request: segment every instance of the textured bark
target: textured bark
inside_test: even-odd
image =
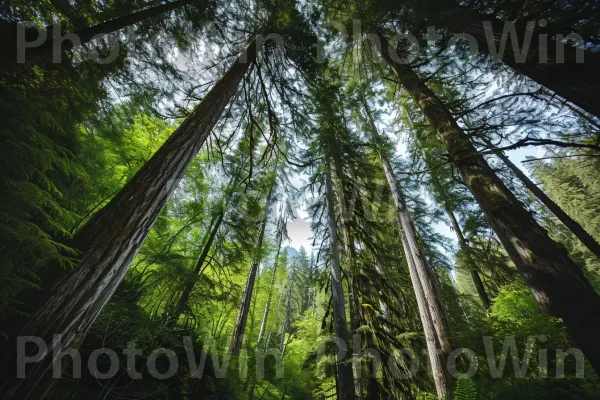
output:
[[[261,261],[261,251],[268,219],[269,211],[275,182],[274,180],[267,197],[264,216],[260,226],[252,260],[249,271],[239,310],[234,327],[233,333],[230,341],[229,352],[234,355],[239,355],[243,341],[243,337],[247,323],[249,310],[259,266]]]
[[[442,349],[444,358],[452,351],[448,323],[433,277],[433,273],[419,244],[416,229],[406,205],[403,194],[392,169],[388,159],[382,154],[381,158],[388,183],[390,187],[396,208],[396,211],[401,225],[401,229],[404,233],[404,239],[408,244],[413,264],[420,282],[421,288],[424,294],[430,317],[436,333],[436,336]]]
[[[600,245],[579,223],[574,220],[558,205],[551,199],[514,164],[510,160],[510,159],[501,152],[496,154],[524,185],[557,217],[580,241],[584,245],[597,257],[600,258]]]
[[[571,337],[580,347],[596,371],[600,374],[600,345],[597,340],[600,330],[600,298],[582,271],[569,257],[565,248],[550,238],[548,234],[535,220],[497,176],[455,121],[451,113],[445,106],[407,64],[393,61],[387,51],[382,51],[382,56],[394,70],[399,80],[428,120],[442,145],[446,148],[453,162],[458,168],[465,183],[473,194],[511,258],[523,276],[543,310],[550,314],[562,319]],[[390,46],[384,40],[385,50]]]
[[[168,317],[168,326],[172,327],[176,325],[187,304],[190,296],[199,278],[203,271],[203,267],[207,258],[218,231],[221,225],[225,215],[225,211],[221,210],[211,225],[212,228],[206,232],[205,236],[202,241],[204,244],[203,249],[197,261],[193,271],[193,275],[187,280],[181,295],[172,313]]]
[[[193,159],[199,151],[229,102],[236,92],[238,85],[256,56],[256,46],[254,40],[242,55],[215,85],[191,114],[152,157],[110,202],[92,218],[74,237],[73,247],[80,251],[80,264],[78,269],[54,285],[37,311],[33,313],[28,324],[21,330],[21,336],[36,336],[42,338],[49,347],[43,360],[31,366],[25,379],[16,380],[4,386],[9,398],[23,399],[43,397],[53,381],[48,373],[54,360],[48,356],[55,342],[58,349],[78,348],[86,335],[88,329],[122,280],[131,262],[138,252],[145,238]],[[19,361],[14,354],[5,364],[7,368],[5,377],[14,377],[15,370],[14,365]],[[52,336],[61,335],[62,342]]]
[[[257,347],[260,346],[261,340],[264,334],[268,320],[274,287],[277,274],[277,265],[281,249],[283,234],[282,230],[285,225],[281,221],[280,226],[278,233],[278,245],[274,261],[273,272],[272,278],[270,282],[268,295],[267,300],[264,311],[260,329],[257,341]]]
[[[549,35],[547,48],[539,39],[539,31],[532,35],[530,48],[525,60],[518,61],[509,39],[504,53],[501,58],[502,62],[588,112],[600,117],[600,75],[597,71],[600,67],[600,52],[584,51],[584,63],[577,63],[575,48],[569,43],[564,46],[564,62],[559,62],[557,56],[556,43],[553,39],[556,34],[562,32],[543,32]],[[493,16],[473,12],[464,7],[458,6],[454,0],[444,0],[431,9],[429,15],[435,22],[443,25],[453,32],[459,34],[464,33],[473,36],[477,42],[479,52],[493,55],[488,42],[493,42],[498,50],[503,33],[505,21],[501,21]],[[526,23],[518,22],[514,25],[521,45],[528,29]],[[547,54],[547,62],[539,62],[539,49],[544,49]],[[484,27],[484,20],[492,24],[493,32],[487,35]]]
[[[326,177],[326,193],[329,228],[330,256],[332,299],[333,319],[334,331],[337,338],[345,343],[349,349],[350,343],[347,327],[346,316],[345,299],[343,291],[340,260],[338,244],[338,239],[336,218],[334,202],[333,186],[330,167],[327,164]],[[338,400],[351,400],[355,399],[353,372],[351,364],[344,362],[344,358],[338,355],[337,364],[337,384]]]
[[[412,254],[412,259],[418,275],[421,282],[421,286],[426,296],[430,317],[434,325],[439,343],[446,357],[452,350],[447,319],[439,295],[435,282],[433,278],[433,273],[419,244],[416,229],[406,205],[402,191],[398,183],[391,165],[385,154],[379,152],[380,157],[396,208],[397,215],[401,225],[400,227],[404,234]],[[379,135],[371,113],[367,103],[363,97],[363,104],[376,141]]]
[[[81,45],[101,38],[107,35],[151,18],[156,17],[188,4],[193,0],[177,0],[169,3],[163,4],[126,15],[91,26],[82,28],[66,35],[75,35],[79,40]],[[59,32],[53,33],[48,31],[48,36],[45,42],[36,48],[27,49],[25,55],[25,62],[19,65],[32,65],[42,61],[52,59],[54,55],[59,55],[74,48],[74,43],[70,40],[64,40],[55,52],[54,45],[54,35],[58,35]]]
[[[491,303],[482,280],[476,263],[471,253],[471,250],[464,236],[461,228],[454,213],[450,208],[446,207],[446,211],[456,235],[461,249],[463,250],[473,282],[475,286],[479,297],[483,305],[485,311],[489,310],[491,306]]]
[[[416,265],[412,256],[413,252],[407,240],[405,232],[401,230],[400,234],[409,270],[410,276],[417,302],[419,313],[423,328],[427,348],[431,364],[432,372],[437,394],[440,399],[446,398],[448,392],[447,388],[448,384],[445,372],[445,363],[446,359],[438,349],[437,334],[429,311],[428,302],[419,278]]]

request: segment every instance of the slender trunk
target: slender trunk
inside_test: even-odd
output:
[[[266,204],[263,219],[260,226],[257,240],[244,291],[230,343],[229,348],[229,352],[234,355],[239,355],[243,341],[243,337],[245,330],[256,278],[261,260],[261,251],[269,213],[268,213],[274,189],[275,182],[274,180],[267,196]]]
[[[470,189],[511,258],[523,276],[544,311],[562,319],[569,333],[582,350],[597,373],[600,373],[600,345],[597,340],[600,330],[600,298],[582,271],[569,257],[565,248],[550,238],[548,234],[495,174],[493,170],[469,140],[446,107],[407,64],[392,61],[387,51],[383,51],[382,56],[394,70],[399,80],[421,109],[460,172],[465,183]],[[386,49],[390,47],[384,40]]]
[[[282,230],[284,226],[283,222],[281,222],[280,229],[278,233],[278,245],[277,250],[274,261],[273,271],[273,275],[270,282],[269,290],[267,300],[264,311],[260,329],[257,341],[257,348],[260,346],[261,340],[265,331],[268,320],[274,287],[277,274],[277,265],[281,249],[283,234]]]
[[[285,314],[280,337],[280,350],[283,355],[285,343],[285,336],[287,332],[290,323],[291,315],[291,307],[292,293],[293,277],[295,265],[295,262],[293,262],[291,270],[288,277],[288,288],[285,309]]]
[[[504,163],[517,177],[557,218],[579,239],[581,243],[585,245],[596,257],[600,258],[600,245],[579,223],[574,220],[558,205],[551,199],[513,163],[501,152],[495,154],[504,162]]]
[[[444,354],[444,358],[448,356],[452,350],[449,332],[450,332],[447,319],[439,296],[439,292],[433,277],[433,273],[419,244],[416,230],[406,204],[402,190],[397,180],[391,165],[385,154],[379,152],[380,157],[396,208],[397,215],[406,239],[411,251],[413,262],[421,282],[421,286],[426,296],[429,313],[435,328],[438,340]],[[379,137],[378,131],[368,105],[363,96],[363,103],[375,140]]]
[[[55,284],[21,332],[21,336],[35,336],[44,340],[51,350],[54,344],[57,350],[80,347],[88,329],[120,283],[150,230],[193,159],[199,151],[227,105],[236,92],[238,85],[248,70],[250,64],[256,57],[256,45],[254,41],[216,84],[192,113],[153,156],[109,203],[92,217],[88,222],[74,237],[73,247],[80,251],[80,264],[78,269]],[[43,397],[54,381],[47,372],[52,369],[53,359],[46,350],[43,360],[31,366],[25,379],[19,379],[4,386],[8,397],[22,399]],[[22,355],[4,358],[9,372],[4,377],[14,376],[14,363],[24,362]]]
[[[445,358],[438,350],[435,327],[430,315],[427,298],[420,281],[415,261],[412,256],[413,252],[411,247],[408,242],[405,232],[401,230],[400,235],[404,250],[414,291],[423,328],[427,348],[431,364],[432,372],[437,394],[440,399],[446,398],[448,382],[445,372]]]
[[[354,241],[351,232],[351,227],[350,222],[353,215],[349,212],[345,194],[342,176],[342,169],[341,162],[336,159],[336,166],[335,170],[338,183],[339,181],[338,199],[340,206],[340,215],[342,222],[341,227],[338,228],[338,231],[344,239],[344,255],[343,259],[348,267],[346,269],[346,274],[348,278],[348,293],[350,316],[350,328],[353,333],[360,327],[359,314],[359,310],[360,306],[358,298],[358,294],[355,287],[354,282],[355,258],[356,260]]]
[[[457,4],[454,0],[444,0],[443,5],[431,10],[429,14],[434,21],[443,25],[454,33],[471,35],[477,42],[477,52],[489,54],[524,75],[588,112],[600,117],[600,76],[597,71],[600,66],[600,53],[581,49],[584,62],[577,62],[577,48],[556,37],[563,32],[545,32],[536,26],[534,20],[530,24],[519,22],[514,23],[519,43],[513,45],[509,34],[504,34],[504,28],[513,21],[501,21],[494,16],[477,13]],[[523,46],[524,40],[531,34],[529,48],[523,48],[523,56],[519,55],[519,46]],[[540,38],[542,32],[547,35],[547,45]],[[506,45],[504,52],[499,53],[504,39]],[[538,28],[534,34],[532,28]]]
[[[205,262],[225,215],[225,210],[221,210],[217,216],[215,221],[211,224],[212,229],[206,232],[205,236],[202,241],[204,245],[203,249],[195,265],[192,276],[188,278],[178,302],[173,311],[168,317],[168,326],[172,327],[176,325],[187,304],[190,296],[202,272]]]
[[[459,245],[463,252],[467,261],[468,267],[479,297],[486,312],[490,309],[491,303],[480,275],[475,261],[471,253],[471,250],[463,234],[460,226],[453,211],[450,208],[446,207],[446,211],[456,235]]]
[[[385,173],[391,190],[400,224],[411,253],[411,257],[418,276],[420,281],[420,284],[425,296],[426,302],[435,331],[445,358],[452,350],[447,319],[441,302],[436,284],[433,278],[433,273],[419,244],[415,227],[405,202],[404,197],[388,159],[383,155],[380,156],[383,164]]]
[[[330,166],[327,164],[326,177],[326,192],[329,229],[331,276],[333,319],[334,330],[336,337],[349,347],[349,336],[347,331],[345,301],[343,291],[340,260],[338,245],[338,239],[336,217],[334,205],[333,187]],[[337,378],[338,400],[355,400],[353,371],[351,365],[345,362],[341,353],[338,353],[337,366]]]
[[[20,65],[32,65],[47,60],[58,57],[63,53],[67,51],[85,44],[91,41],[99,39],[107,35],[151,18],[156,17],[188,4],[193,0],[178,0],[132,13],[88,27],[84,27],[66,35],[73,35],[80,40],[75,45],[72,40],[64,40],[62,43],[55,46],[54,41],[61,39],[53,37],[60,35],[61,32],[49,32],[48,37],[43,44],[34,48],[28,49],[26,55],[25,62]]]

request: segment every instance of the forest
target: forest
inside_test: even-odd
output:
[[[3,0],[0,9],[0,399],[58,399],[427,400],[600,399],[600,1],[585,0]]]

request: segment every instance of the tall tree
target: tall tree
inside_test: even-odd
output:
[[[272,277],[269,285],[269,289],[266,303],[257,340],[257,346],[260,346],[262,338],[265,332],[266,327],[268,320],[273,293],[275,285],[275,281],[277,276],[277,269],[281,248],[283,237],[283,230],[285,225],[282,219],[278,220],[277,239],[277,248],[275,256],[274,261],[272,272]]]
[[[59,280],[52,288],[22,331],[22,335],[41,337],[52,349],[78,348],[90,326],[118,286],[148,233],[191,162],[198,152],[237,90],[239,84],[258,54],[254,39],[194,110],[163,145],[113,199],[101,210],[97,212],[73,238],[73,247],[80,252],[80,267],[73,273]],[[25,379],[16,380],[5,387],[9,397],[25,399],[44,396],[54,380],[47,375],[55,360],[46,353],[44,359],[32,366]],[[14,372],[13,365],[24,361],[13,355],[5,364]],[[15,376],[7,372],[7,376]]]
[[[275,177],[274,177],[266,199],[264,214],[260,226],[254,249],[252,251],[252,259],[240,305],[229,346],[229,352],[237,356],[241,350],[251,302],[253,296],[254,288],[259,266],[261,262],[262,250],[263,242],[267,225],[269,213],[269,209],[275,189]]]
[[[489,219],[497,235],[534,294],[543,310],[562,319],[572,337],[582,350],[596,371],[600,373],[600,346],[595,339],[600,332],[600,320],[594,317],[600,313],[600,297],[577,265],[569,257],[565,248],[551,239],[548,234],[534,219],[498,177],[459,126],[450,111],[407,64],[391,57],[390,52],[395,51],[384,38],[379,36],[383,49],[378,49],[382,57],[394,71],[398,79],[422,111],[436,133],[439,140],[447,150],[453,162],[458,168],[464,181]]]
[[[436,332],[436,336],[443,352],[444,358],[448,356],[452,350],[449,327],[436,284],[434,280],[433,273],[421,248],[415,226],[406,204],[402,190],[398,182],[390,162],[382,147],[381,141],[369,107],[363,95],[363,105],[372,131],[374,142],[384,169],[388,184],[390,188],[396,209],[396,213],[400,224],[400,230],[403,231],[404,237],[409,246],[406,250],[410,251],[413,266],[415,267],[420,281],[421,289],[424,293],[430,317]]]
[[[426,3],[422,6],[430,20],[457,34],[467,34],[475,39],[477,46],[476,51],[493,56],[520,73],[552,91],[593,115],[600,116],[600,79],[596,72],[600,64],[600,53],[585,49],[583,43],[572,44],[566,42],[563,28],[537,28],[534,21],[528,22],[523,21],[501,20],[495,15],[484,14],[464,5],[460,5],[454,0],[440,0]],[[508,43],[510,24],[514,24],[515,35],[512,40],[516,38],[518,42]],[[583,62],[578,59],[579,51],[583,54]],[[522,47],[523,56],[519,49],[520,44]],[[583,14],[579,18],[586,18]]]
[[[220,209],[214,216],[202,240],[203,245],[201,253],[197,260],[191,275],[187,280],[180,297],[172,311],[166,317],[168,326],[172,327],[176,325],[180,317],[183,312],[195,286],[206,265],[205,263],[221,225],[225,216],[225,209]]]
[[[97,24],[92,26],[79,27],[76,31],[63,35],[76,40],[65,40],[60,43],[54,43],[60,39],[53,37],[63,33],[61,32],[48,32],[44,41],[38,46],[26,50],[25,56],[23,61],[17,60],[21,66],[32,65],[58,56],[67,51],[81,46],[87,43],[141,22],[161,15],[184,6],[193,2],[193,0],[175,0],[167,3],[158,5]],[[19,45],[14,48],[10,48],[3,52],[14,52]],[[9,60],[18,58],[13,54],[7,55]],[[77,25],[82,25],[80,21]]]
[[[332,297],[333,322],[336,338],[342,342],[348,347],[350,342],[347,328],[345,300],[343,291],[337,229],[336,215],[335,211],[334,202],[333,184],[330,167],[327,163],[325,175],[327,210],[329,229],[330,262]],[[341,352],[338,352],[337,365],[337,391],[339,400],[352,400],[355,398],[353,373],[351,364],[346,362]]]
[[[600,259],[600,245],[578,222],[573,219],[541,189],[502,152],[495,153],[504,163],[532,194],[558,218],[594,255]]]

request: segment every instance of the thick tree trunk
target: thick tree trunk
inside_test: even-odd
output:
[[[202,241],[204,245],[203,249],[195,265],[192,276],[188,278],[178,302],[170,315],[168,315],[168,326],[172,327],[176,325],[187,304],[190,296],[199,278],[203,271],[203,267],[207,258],[213,243],[216,237],[225,215],[225,210],[221,210],[211,225],[212,228],[206,232],[205,236]]]
[[[81,45],[100,38],[112,33],[154,17],[156,17],[188,4],[194,0],[178,0],[129,14],[88,27],[84,27],[68,35],[75,35],[79,40]],[[66,40],[55,50],[53,34],[49,32],[46,41],[39,46],[26,50],[25,62],[20,65],[30,65],[38,63],[42,61],[52,59],[54,55],[59,55],[75,47],[71,40]],[[60,33],[55,31],[54,36]]]
[[[120,283],[150,230],[193,159],[199,151],[229,102],[236,92],[238,85],[248,70],[250,64],[256,57],[256,45],[253,41],[241,56],[215,85],[191,114],[153,156],[109,203],[92,217],[89,222],[74,236],[73,247],[80,251],[80,266],[76,271],[53,286],[46,298],[21,332],[21,336],[37,336],[47,343],[48,349],[43,360],[31,366],[25,379],[16,380],[3,388],[10,398],[24,399],[31,398],[42,398],[54,380],[47,374],[52,367],[53,357],[47,357],[55,342],[57,349],[78,348],[86,335],[88,329]],[[18,360],[14,354],[5,364],[8,368],[4,378],[13,377],[16,369],[12,363],[22,363],[24,355]]]
[[[416,264],[413,257],[413,251],[407,239],[405,232],[401,230],[400,234],[409,270],[411,280],[415,294],[420,317],[422,324],[427,348],[431,364],[432,372],[437,394],[440,399],[445,399],[448,392],[448,386],[447,377],[445,373],[446,359],[443,355],[443,351],[438,350],[438,344],[436,331],[429,311],[428,302],[418,274]]]
[[[482,280],[476,263],[471,253],[471,250],[464,236],[461,228],[454,213],[450,208],[446,207],[446,211],[456,235],[457,239],[466,259],[470,273],[480,299],[486,312],[490,309],[491,303]]]
[[[519,57],[519,50],[515,52],[509,36],[503,34],[506,24],[513,22],[498,20],[495,16],[480,14],[458,5],[454,0],[443,0],[441,4],[431,9],[429,14],[433,21],[443,25],[456,34],[468,34],[475,38],[479,52],[489,54],[496,59],[500,58],[502,62],[586,111],[600,117],[600,76],[598,72],[600,65],[600,53],[591,51],[584,51],[584,62],[578,63],[576,56],[576,48],[570,43],[564,44],[564,50],[557,51],[557,42],[554,37],[561,32],[544,32],[548,38],[546,46],[538,34],[544,31],[534,25],[539,31],[531,35],[531,43],[525,57]],[[520,49],[528,32],[527,23],[517,22],[515,26],[519,43],[515,49]],[[494,49],[501,49],[500,44],[505,37],[506,47],[504,52],[496,57]],[[547,54],[547,62],[540,62],[540,52]],[[492,27],[492,30],[486,29],[484,22]]]
[[[470,189],[482,209],[486,214],[494,230],[532,291],[543,310],[563,320],[569,333],[585,354],[597,373],[600,373],[600,345],[597,340],[600,330],[600,298],[582,271],[569,257],[565,248],[551,239],[548,234],[502,182],[472,144],[453,118],[452,114],[407,64],[393,61],[387,51],[383,51],[382,56],[394,70],[402,84],[421,109],[460,172],[465,183]],[[390,46],[383,40],[386,50]]]
[[[337,225],[334,204],[333,186],[330,167],[326,165],[326,193],[329,228],[330,254],[333,319],[334,330],[336,337],[346,345],[349,350],[350,342],[347,328],[346,317],[345,298],[343,292],[340,259],[338,245]],[[355,400],[353,371],[351,364],[345,362],[344,358],[338,353],[337,366],[337,384],[338,400]]]
[[[259,266],[261,261],[261,251],[268,219],[270,205],[274,188],[275,182],[274,180],[267,196],[264,216],[260,226],[255,248],[240,306],[234,327],[233,333],[230,341],[229,352],[234,355],[239,355],[243,341],[243,337],[247,322],[249,310]]]
[[[263,336],[265,331],[268,320],[274,287],[277,274],[277,265],[281,249],[283,234],[282,230],[285,224],[281,223],[280,228],[278,232],[278,245],[274,261],[273,272],[272,278],[270,282],[268,295],[267,300],[265,307],[257,341],[257,347],[259,347]]]
[[[600,258],[600,245],[579,223],[574,220],[558,205],[551,199],[514,164],[510,160],[510,159],[501,152],[495,154],[504,162],[504,163],[517,177],[557,218],[579,239],[581,243],[585,245],[596,257]]]

